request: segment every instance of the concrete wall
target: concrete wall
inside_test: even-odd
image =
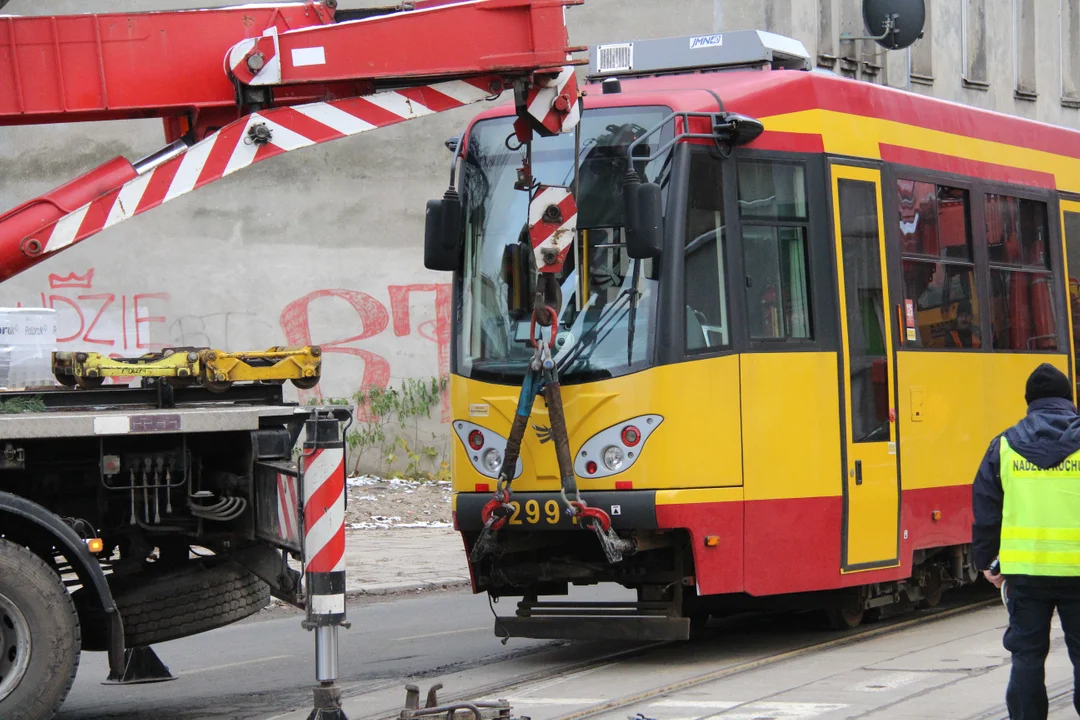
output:
[[[322,394],[348,396],[366,383],[395,383],[395,379],[445,373],[448,357],[435,332],[438,318],[449,321],[448,276],[424,271],[421,255],[425,201],[443,193],[450,159],[442,141],[458,132],[479,108],[474,106],[302,151],[259,164],[109,230],[0,285],[0,305],[50,305],[60,311],[63,345],[132,355],[162,344],[193,344],[240,350],[311,341],[327,348]],[[931,0],[932,81],[911,82],[909,50],[883,56],[870,42],[858,47],[859,77],[1054,122],[1076,125],[1077,110],[1062,105],[1058,0],[1035,0],[1039,55],[1035,68],[1036,98],[1014,99],[1012,0],[985,0],[984,19],[986,49],[984,75],[993,80],[985,90],[966,87],[962,81],[961,0]],[[572,43],[581,44],[760,27],[796,36],[827,66],[829,55],[852,54],[837,38],[842,31],[862,34],[857,0],[780,0],[750,3],[743,0],[591,0],[568,11]],[[0,128],[0,208],[8,208],[48,190],[119,154],[136,160],[164,144],[158,121]],[[220,2],[105,0],[11,1],[4,13],[35,14],[160,9],[227,4]],[[857,66],[841,58],[832,65],[840,73]],[[342,2],[344,8],[376,3]]]

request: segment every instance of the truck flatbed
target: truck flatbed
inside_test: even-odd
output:
[[[214,393],[198,387],[178,389],[162,384],[155,387],[141,388],[120,387],[89,390],[50,389],[39,391],[0,391],[0,406],[13,400],[32,401],[45,409],[25,412],[0,413],[0,437],[5,440],[86,437],[129,434],[158,434],[258,430],[265,419],[283,423],[299,413],[306,416],[311,410],[283,401],[281,385],[237,386],[224,393]]]

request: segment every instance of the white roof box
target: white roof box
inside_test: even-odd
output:
[[[594,80],[610,77],[624,77],[714,71],[730,69],[760,68],[806,70],[812,69],[811,58],[804,45],[798,40],[759,30],[744,30],[704,35],[663,38],[590,46],[590,68],[588,78]]]

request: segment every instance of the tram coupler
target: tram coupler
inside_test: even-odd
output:
[[[341,690],[336,684],[338,673],[338,632],[340,627],[350,627],[345,618],[346,577],[344,559],[345,477],[344,441],[339,420],[331,412],[315,411],[305,425],[305,439],[300,459],[305,512],[305,543],[304,547],[307,600],[307,615],[301,626],[315,633],[316,678],[319,684],[313,689],[313,708],[307,720],[348,720],[341,707]],[[319,522],[324,518],[335,522]]]

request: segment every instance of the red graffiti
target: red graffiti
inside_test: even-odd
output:
[[[150,325],[165,322],[165,317],[152,314],[158,302],[169,301],[169,294],[161,292],[141,293],[130,295],[107,292],[76,294],[80,291],[92,290],[95,272],[92,267],[82,275],[72,272],[66,275],[50,274],[48,280],[50,293],[40,292],[40,306],[57,310],[58,328],[57,344],[97,349],[114,358],[130,356],[133,352],[160,349],[166,345],[149,341]],[[112,378],[116,384],[130,383],[137,378]],[[24,303],[18,302],[16,307],[23,307]]]
[[[345,338],[318,342],[325,353],[339,353],[353,355],[364,359],[364,370],[361,383],[362,388],[374,386],[387,387],[390,376],[390,365],[384,358],[367,350],[343,345],[372,337],[384,331],[389,323],[387,311],[376,299],[360,291],[338,289],[315,291],[287,305],[282,312],[280,321],[289,346],[305,346],[314,344],[310,327],[310,306],[316,299],[333,298],[343,300],[351,306],[360,321],[362,329],[360,333]],[[301,402],[306,401],[310,397],[321,397],[317,389],[309,391],[300,391]],[[366,415],[365,411],[361,409],[358,415]],[[369,418],[359,417],[363,421]]]
[[[410,333],[410,309],[409,302],[410,294],[414,292],[435,292],[436,319],[421,324],[417,329],[418,333],[427,339],[435,341],[437,345],[438,371],[439,377],[449,377],[451,329],[451,294],[452,286],[448,284],[416,284],[403,286],[392,286],[388,288],[394,325],[394,335],[401,337]],[[452,419],[448,394],[444,393],[442,400],[442,422],[448,422]],[[434,338],[430,333],[430,327],[434,323]],[[424,332],[426,325],[429,332]]]
[[[362,389],[374,387],[387,388],[391,377],[391,365],[384,357],[372,351],[347,345],[374,338],[387,330],[392,316],[394,336],[402,337],[412,333],[410,306],[410,293],[434,293],[436,320],[423,322],[416,330],[421,337],[436,342],[438,350],[438,374],[443,377],[449,375],[449,364],[451,305],[451,284],[389,285],[390,313],[375,297],[359,291],[342,289],[329,289],[315,291],[291,303],[283,311],[279,320],[289,345],[321,345],[326,353],[343,353],[363,358],[364,370],[361,382]],[[311,328],[312,304],[315,300],[345,300],[355,313],[362,329],[360,333],[338,339],[324,340],[314,338]],[[300,392],[301,403],[321,396],[321,392],[317,389]],[[448,422],[450,418],[449,399],[444,395],[441,420]],[[371,419],[364,408],[358,408],[357,418],[362,421]],[[434,333],[429,332],[434,323]]]

